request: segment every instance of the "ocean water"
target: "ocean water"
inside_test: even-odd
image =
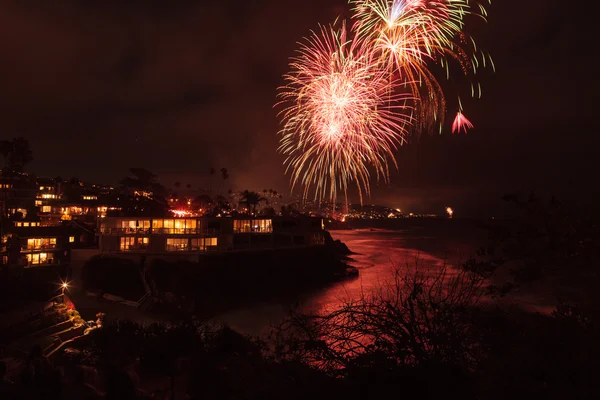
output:
[[[321,312],[335,309],[345,301],[359,298],[363,294],[367,294],[392,281],[397,269],[409,270],[417,268],[426,275],[437,275],[444,266],[450,275],[457,271],[457,267],[474,255],[485,239],[485,233],[474,228],[468,228],[448,224],[440,227],[415,227],[399,230],[372,229],[340,230],[331,231],[332,237],[345,243],[353,253],[348,263],[359,269],[359,277],[342,280],[326,287],[290,295],[284,299],[279,299],[264,303],[257,303],[236,309],[215,318],[214,322],[224,323],[241,332],[254,335],[265,334],[286,315],[292,305],[308,312]]]

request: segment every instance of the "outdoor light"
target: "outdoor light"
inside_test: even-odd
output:
[[[63,281],[60,286],[61,290],[61,294],[63,295],[65,294],[65,290],[68,289],[69,285],[68,283],[69,282]]]

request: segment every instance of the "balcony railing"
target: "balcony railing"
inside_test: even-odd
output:
[[[234,228],[234,233],[263,233],[265,234],[274,232],[271,230],[273,229],[262,229],[262,230],[258,228]]]
[[[125,248],[121,248],[121,251],[127,252],[128,251],[145,251],[149,249],[149,245],[143,245],[145,244],[139,245],[139,244],[137,245],[132,245]]]
[[[208,235],[220,233],[220,229],[209,228],[205,229],[197,228],[152,228],[154,229],[146,228],[113,228],[101,227],[99,230],[100,234],[105,235],[126,235],[128,234],[145,235]]]
[[[57,245],[55,244],[43,244],[45,245],[35,246],[26,246],[21,249],[24,251],[45,250],[52,250],[57,248]]]
[[[206,247],[192,246],[170,245],[166,245],[166,251],[169,252],[213,252],[218,250],[217,246],[210,245],[204,246]]]

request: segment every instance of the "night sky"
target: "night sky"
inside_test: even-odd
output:
[[[237,0],[203,1],[3,1],[0,5],[0,123],[3,139],[21,135],[31,140],[35,161],[27,168],[40,175],[70,177],[116,183],[133,165],[153,170],[168,187],[176,180],[197,187],[205,185],[209,167],[228,167],[230,178],[226,185],[234,190],[272,188],[286,193],[289,188],[277,147],[276,89],[299,40],[319,23],[329,23],[350,9],[344,0],[289,1],[285,0],[241,1]],[[416,211],[442,212],[445,205],[452,205],[459,215],[493,215],[498,198],[507,191],[534,190],[589,201],[599,194],[595,176],[599,155],[597,59],[591,10],[554,0],[496,0],[489,8],[489,24],[471,18],[468,30],[496,61],[497,73],[480,76],[485,96],[479,101],[465,101],[465,113],[476,127],[467,136],[450,135],[454,94],[449,92],[449,116],[442,136],[423,137],[398,151],[399,171],[392,175],[392,185],[375,188],[370,202]]]

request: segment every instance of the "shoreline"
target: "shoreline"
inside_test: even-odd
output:
[[[179,320],[191,317],[209,319],[252,304],[289,300],[290,304],[304,293],[321,291],[331,285],[358,274],[358,270],[347,264],[348,258],[352,253],[344,243],[331,237],[327,231],[326,245],[258,250],[250,252],[220,253],[211,254],[197,262],[179,261],[157,258],[143,268],[143,274],[151,294],[151,305],[143,310],[136,311],[155,320]],[[136,301],[128,291],[128,287],[141,287],[142,275],[137,278],[133,271],[141,267],[134,262],[125,263],[123,258],[113,256],[93,257],[83,268],[83,290],[98,290],[110,294],[105,282],[113,282],[114,274],[125,276],[129,281],[113,287],[112,294]],[[93,299],[85,299],[97,303],[100,309],[107,302]],[[115,270],[114,265],[119,265],[119,271]],[[104,277],[97,280],[93,275]],[[134,297],[141,297],[138,292]]]

